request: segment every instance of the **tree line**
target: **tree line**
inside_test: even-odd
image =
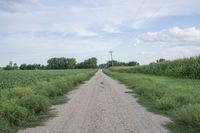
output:
[[[97,65],[97,59],[94,57],[87,59],[82,62],[78,63],[77,62],[75,58],[71,58],[59,57],[61,58],[53,57],[55,58],[51,58],[47,60],[47,65],[35,64],[22,64],[18,67],[16,63],[12,64],[12,62],[9,62],[9,65],[8,65],[2,69],[7,70],[14,70],[18,69],[23,70],[34,70],[38,69],[38,70],[55,69],[84,69],[91,68],[95,68],[99,67]]]
[[[114,66],[139,66],[140,64],[138,62],[134,61],[126,62],[122,62],[114,60],[113,61],[109,61],[105,64],[100,64],[99,66],[100,68],[104,68]]]
[[[47,60],[47,65],[35,64],[21,64],[18,68],[18,65],[17,64],[10,61],[8,65],[2,69],[7,70],[14,70],[18,69],[23,70],[34,70],[39,69],[37,70],[55,69],[80,69],[95,68],[99,67],[100,68],[104,68],[114,66],[137,66],[141,65],[139,63],[135,61],[123,62],[115,60],[111,61],[108,61],[108,62],[104,64],[99,64],[101,65],[97,66],[97,59],[94,57],[87,59],[82,62],[78,63],[77,62],[75,58],[67,58],[63,57],[57,58],[58,57],[54,57]],[[152,62],[149,64],[154,64],[167,61],[167,60],[161,58],[157,60],[155,61],[157,62]]]

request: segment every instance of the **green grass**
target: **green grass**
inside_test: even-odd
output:
[[[77,70],[13,70],[15,71],[6,70],[0,71],[0,89],[9,88],[13,88],[18,86],[23,87],[24,87],[36,84],[37,82],[44,81],[48,81],[64,77],[68,75],[77,75],[77,74],[86,72],[86,70],[81,70],[75,69]]]
[[[165,115],[171,118],[173,122],[165,126],[171,129],[172,132],[179,133],[196,133],[200,132],[200,80],[190,79],[181,79],[177,78],[160,76],[146,75],[145,74],[121,73],[113,72],[109,70],[104,70],[105,73],[120,81],[125,84],[137,94],[138,100],[141,104],[145,106],[151,111],[161,114]]]
[[[195,57],[180,59],[170,61],[166,61],[158,63],[153,63],[149,65],[140,66],[132,67],[114,67],[109,70],[111,70],[117,72],[137,73],[142,73],[147,74],[158,75],[175,77],[186,78],[196,79],[200,79],[200,56],[196,57]]]
[[[73,87],[77,85],[90,78],[97,70],[91,69],[83,70],[50,70],[22,71],[18,70],[10,71],[0,71],[0,113],[0,133],[11,133],[16,132],[19,128],[23,128],[31,126],[35,126],[39,124],[44,120],[51,116],[50,109],[50,105],[64,103],[67,99],[64,94],[73,89]]]

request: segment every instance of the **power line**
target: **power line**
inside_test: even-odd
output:
[[[151,15],[144,19],[143,23],[144,23],[153,17],[157,15],[156,14],[160,13],[158,12],[167,4],[164,4],[167,3],[167,0],[165,2],[165,3],[164,3],[161,5],[156,9],[155,9],[154,13],[151,14]]]
[[[147,0],[143,0],[141,3],[134,16],[135,16],[136,20],[139,14],[141,9],[143,9],[143,8],[145,4],[145,1]]]
[[[167,3],[168,0],[164,1],[166,2],[161,4],[160,5],[160,6],[154,10],[154,12],[149,16],[143,20],[140,20],[144,22],[142,23],[144,23],[153,17],[157,15],[155,14],[158,14],[161,9],[166,5],[165,3]],[[135,15],[136,20],[138,16],[139,14],[141,9],[142,10],[143,9],[146,2],[145,1],[147,0],[143,0],[140,5],[140,6],[136,12]]]

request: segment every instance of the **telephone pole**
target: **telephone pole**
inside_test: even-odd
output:
[[[113,54],[112,56],[113,52],[114,51],[109,51],[109,52],[111,55],[111,59],[112,67],[114,65],[113,62]]]

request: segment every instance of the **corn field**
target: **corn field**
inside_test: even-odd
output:
[[[142,73],[146,74],[159,75],[176,77],[185,78],[200,79],[200,56],[196,57],[193,57],[189,58],[179,59],[171,61],[166,61],[158,63],[153,63],[149,65],[146,65],[134,67],[115,67],[109,69],[112,71],[120,72],[137,73]]]

